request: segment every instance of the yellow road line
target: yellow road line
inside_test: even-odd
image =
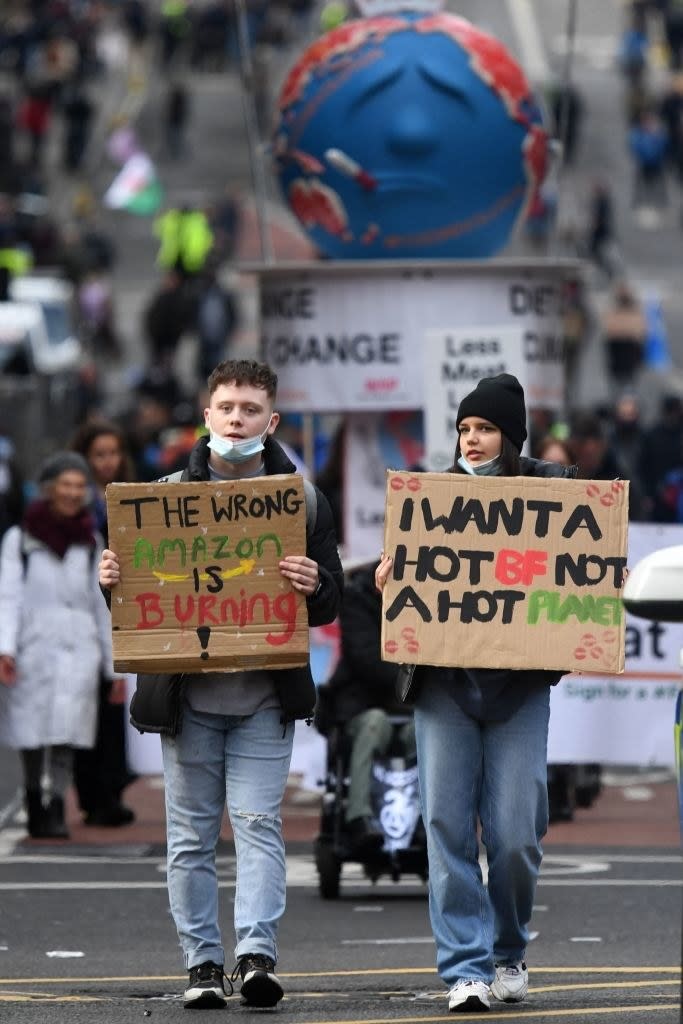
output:
[[[580,1016],[586,1018],[600,1015],[621,1014],[623,1020],[627,1014],[677,1010],[679,1006],[675,1004],[649,1004],[630,1007],[591,1007],[561,1010],[550,1010],[528,1011],[517,1008],[513,1011],[515,1022],[531,1020],[567,1019]],[[349,1020],[337,1020],[331,1021],[330,1017],[318,1022],[306,1022],[306,1024],[433,1024],[454,1019],[451,1013],[436,1016],[373,1018],[361,1018]],[[510,1009],[499,1012],[486,1012],[486,1022],[501,1020],[511,1022]],[[459,1013],[458,1020],[482,1021],[481,1013],[465,1014]]]
[[[14,978],[0,978],[0,986],[11,985],[106,983],[123,982],[186,981],[187,974],[159,975],[139,975],[74,977]],[[563,966],[533,966],[530,972],[532,977],[541,974],[572,974],[613,975],[671,974],[680,975],[681,965],[671,966],[604,966],[600,967],[580,966],[571,967]],[[389,968],[304,972],[286,972],[278,971],[278,976],[283,978],[364,977],[368,976],[395,975],[407,976],[429,974],[437,978],[434,968]]]
[[[0,994],[0,1003],[5,1002],[70,1003],[91,1003],[104,1001],[111,1002],[110,998],[102,998],[94,996],[74,996],[64,995],[60,996],[47,994],[21,992],[23,993],[4,993]]]

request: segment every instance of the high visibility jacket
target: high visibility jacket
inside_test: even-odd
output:
[[[202,211],[170,209],[155,221],[154,230],[160,241],[160,247],[157,257],[157,262],[161,267],[169,269],[178,266],[190,273],[195,273],[202,269],[213,244],[213,236],[206,216]]]

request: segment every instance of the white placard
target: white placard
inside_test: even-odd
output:
[[[674,766],[673,732],[676,696],[683,681],[683,674],[679,668],[680,652],[683,645],[683,624],[649,622],[627,614],[626,637],[626,666],[624,674],[616,676],[569,675],[551,690],[551,715],[548,755],[549,763],[591,763]],[[658,549],[683,543],[683,526],[663,526],[636,523],[629,527],[629,564],[632,568],[646,555]]]
[[[424,375],[425,393],[430,397],[425,404],[425,469],[444,472],[452,465],[457,437],[456,422],[458,405],[476,386],[481,378],[506,373],[516,375],[526,393],[527,385],[527,364],[524,357],[522,331],[515,327],[499,326],[484,330],[478,327],[432,329],[425,334]]]
[[[423,373],[426,342],[430,331],[460,331],[464,328],[486,332],[505,326],[520,336],[527,383],[526,405],[562,409],[564,402],[564,345],[561,319],[562,281],[570,272],[568,264],[443,261],[432,263],[335,262],[296,268],[260,268],[262,356],[279,375],[278,406],[283,411],[316,412],[349,412],[424,408],[429,400]],[[576,276],[576,265],[571,263],[571,273]]]
[[[424,457],[422,415],[416,412],[351,414],[346,417],[346,430],[344,454],[344,535],[346,556],[353,559],[378,558],[383,541],[387,467],[404,469],[422,465]]]

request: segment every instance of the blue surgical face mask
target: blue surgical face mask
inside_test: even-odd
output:
[[[221,436],[211,431],[208,447],[224,460],[232,464],[238,464],[246,461],[264,450],[266,436],[272,419],[272,414],[266,428],[260,435],[235,441]]]
[[[502,459],[500,454],[487,462],[478,464],[475,466],[469,463],[465,457],[461,454],[456,462],[467,474],[475,476],[496,476],[500,474]]]

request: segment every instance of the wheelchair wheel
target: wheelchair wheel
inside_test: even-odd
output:
[[[324,899],[337,899],[339,896],[342,865],[330,844],[323,841],[317,840],[315,851],[315,860],[319,878],[319,894]]]

